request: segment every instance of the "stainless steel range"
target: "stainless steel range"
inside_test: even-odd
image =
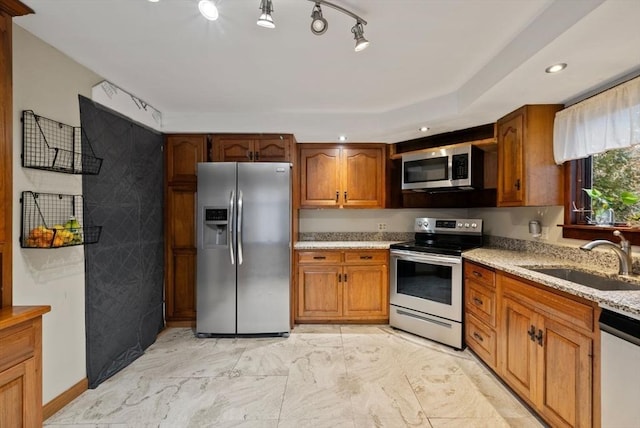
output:
[[[395,327],[450,346],[457,349],[463,349],[463,286],[462,251],[482,246],[482,219],[452,219],[416,218],[414,227],[416,240],[410,242],[394,244],[390,246],[390,326]]]

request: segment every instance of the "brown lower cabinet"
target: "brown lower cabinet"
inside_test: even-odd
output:
[[[388,322],[389,313],[388,264],[388,250],[323,250],[321,251],[296,251],[297,268],[296,289],[297,308],[295,318],[296,322]]]
[[[597,381],[599,347],[597,325],[599,310],[597,304],[577,297],[561,294],[537,284],[500,271],[495,272],[481,265],[465,262],[465,311],[466,315],[465,334],[466,343],[488,366],[547,422],[553,427],[600,427]],[[482,272],[489,279],[485,281],[479,280],[475,272]]]
[[[26,307],[7,307],[0,310],[0,427],[19,427],[30,428],[41,427],[43,418],[42,397],[42,315],[50,311],[50,306],[42,306]]]

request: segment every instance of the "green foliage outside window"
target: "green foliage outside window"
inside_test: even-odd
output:
[[[592,199],[592,210],[609,207],[615,211],[616,222],[623,222],[635,216],[640,209],[638,202],[640,191],[640,146],[634,146],[630,148],[613,150],[593,156],[592,189],[584,189]],[[593,191],[598,193],[593,195]]]

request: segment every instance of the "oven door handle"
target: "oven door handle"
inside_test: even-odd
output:
[[[392,257],[394,256],[400,260],[415,262],[420,263],[431,263],[443,265],[457,265],[462,262],[462,258],[454,256],[447,256],[431,254],[427,255],[422,254],[418,255],[414,252],[398,250],[394,250],[389,253]]]

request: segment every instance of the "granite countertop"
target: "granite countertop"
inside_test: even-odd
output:
[[[390,245],[400,241],[299,241],[294,244],[294,249],[298,250],[343,249],[389,249]]]
[[[596,302],[602,307],[626,314],[634,318],[640,319],[640,290],[602,291],[575,283],[557,278],[525,268],[524,266],[555,266],[570,267],[606,276],[617,277],[617,268],[611,266],[602,267],[578,258],[572,258],[570,254],[564,256],[557,254],[545,254],[533,252],[484,247],[464,252],[463,257],[468,260],[480,263],[547,286],[551,288],[563,291]],[[635,283],[640,286],[640,276],[633,278],[625,278],[626,281]]]

